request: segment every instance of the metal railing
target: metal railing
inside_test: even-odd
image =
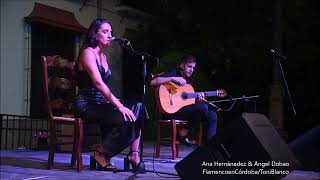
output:
[[[0,142],[1,146],[0,149],[2,150],[13,149],[23,148],[30,149],[35,147],[35,139],[39,134],[48,133],[48,120],[45,118],[33,118],[28,116],[24,116],[5,114],[0,114],[1,121],[0,126],[1,131],[0,136]]]

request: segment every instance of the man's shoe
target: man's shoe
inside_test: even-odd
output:
[[[177,139],[180,143],[180,144],[184,145],[188,147],[192,147],[192,144],[191,144],[189,139],[185,136],[183,136],[177,135]]]

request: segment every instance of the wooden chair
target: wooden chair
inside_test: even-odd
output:
[[[51,169],[53,167],[54,157],[57,145],[73,144],[71,163],[71,166],[74,167],[76,162],[77,165],[76,168],[79,173],[82,169],[82,152],[83,130],[83,123],[81,119],[73,116],[70,110],[70,106],[69,105],[71,98],[75,95],[76,89],[74,74],[75,73],[74,68],[75,63],[62,58],[56,55],[57,56],[42,56],[42,74],[44,89],[45,96],[47,105],[49,126],[49,137],[50,145],[48,161],[48,169]],[[57,142],[57,137],[66,137],[58,131],[58,125],[62,124],[71,125],[74,127],[73,138],[73,142]]]
[[[160,145],[170,145],[172,149],[172,158],[173,160],[177,158],[179,153],[178,146],[181,143],[178,141],[176,136],[182,126],[187,124],[188,122],[187,120],[175,119],[167,119],[163,118],[163,114],[161,114],[159,106],[156,102],[157,95],[156,91],[159,89],[155,88],[154,91],[154,96],[155,100],[154,107],[154,115],[156,126],[156,153],[155,157],[160,157]],[[196,137],[190,141],[191,144],[195,144],[199,146],[201,145],[202,141],[202,122],[198,121],[196,129],[198,131],[194,133]],[[170,127],[171,131],[170,135],[164,134],[161,130],[163,125],[164,126]],[[155,76],[151,75],[152,79],[159,76],[159,74]]]
[[[189,122],[186,120],[172,119],[168,119],[160,118],[161,116],[160,112],[159,112],[156,107],[155,113],[156,133],[156,153],[155,157],[160,157],[160,145],[170,145],[172,149],[172,158],[173,160],[177,158],[179,152],[178,145],[181,143],[177,140],[176,136],[182,126],[187,124]],[[203,122],[199,121],[196,128],[198,132],[195,132],[196,136],[193,140],[190,140],[190,143],[196,145],[200,146],[202,142],[202,123]],[[171,132],[168,137],[168,135],[161,131],[163,125],[171,128]]]

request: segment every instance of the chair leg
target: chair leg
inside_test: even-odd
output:
[[[176,121],[174,120],[170,121],[172,122],[172,159],[175,160],[177,156],[177,146],[176,142],[177,142],[176,138],[177,130]]]
[[[72,151],[71,164],[70,166],[73,167],[75,167],[75,165],[77,161],[77,157],[78,141],[78,137],[79,139],[78,132],[78,128],[76,124],[76,121],[74,125],[73,128],[74,126],[73,141],[73,147]]]
[[[179,156],[179,147],[176,143],[176,154],[175,158]]]
[[[82,152],[83,136],[83,123],[81,119],[79,118],[77,118],[76,121],[76,123],[78,127],[77,126],[77,131],[79,136],[77,137],[79,137],[77,143],[77,170],[78,172],[82,171],[83,167],[82,160]]]
[[[179,154],[179,150],[178,141],[176,138],[175,142],[176,140],[176,156],[177,158]],[[180,124],[176,124],[176,134],[178,134],[181,129],[182,128],[178,125]],[[176,136],[175,135],[175,137],[176,137]]]
[[[160,142],[161,133],[160,129],[161,131],[160,127],[160,123],[157,123],[156,132],[156,152],[155,157],[159,158],[160,156]]]
[[[199,121],[198,134],[198,141],[197,145],[200,147],[202,143],[202,123],[203,122]]]
[[[56,126],[55,122],[52,122],[50,126],[50,146],[49,150],[48,161],[47,168],[50,169],[53,167],[54,157],[55,150],[56,146]]]

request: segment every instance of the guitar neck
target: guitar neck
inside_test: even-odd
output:
[[[198,93],[199,94],[202,92],[195,92],[193,93],[183,93],[182,95],[183,99],[197,98],[198,97]],[[201,93],[204,93],[205,97],[216,96],[218,96],[218,92],[216,91],[208,91],[204,92]]]

